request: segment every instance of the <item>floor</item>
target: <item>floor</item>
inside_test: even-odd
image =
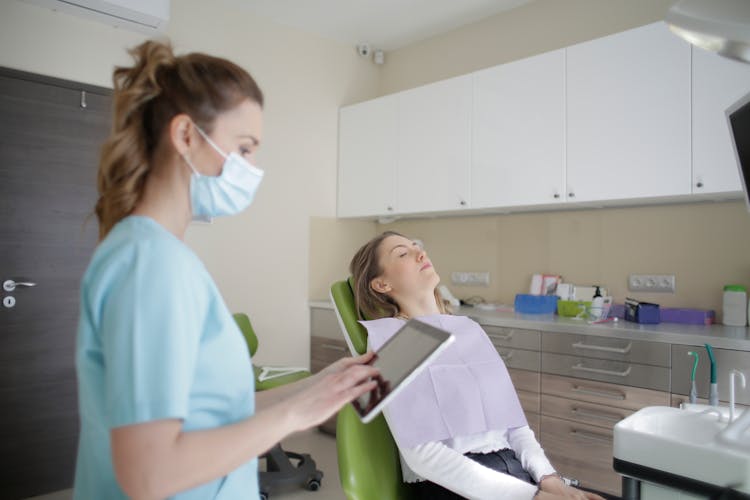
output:
[[[272,495],[271,499],[288,500],[347,500],[340,486],[336,453],[335,437],[313,430],[291,436],[281,443],[284,448],[291,451],[309,453],[316,462],[317,466],[324,474],[320,490],[313,492],[303,489],[287,491]],[[27,500],[70,500],[72,496],[72,490],[65,490],[34,497]]]

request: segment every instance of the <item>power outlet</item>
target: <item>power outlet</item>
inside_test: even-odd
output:
[[[658,292],[675,293],[675,275],[651,275],[629,274],[628,289],[632,292]]]
[[[489,286],[489,272],[453,272],[451,275],[452,284],[456,285],[471,286]]]

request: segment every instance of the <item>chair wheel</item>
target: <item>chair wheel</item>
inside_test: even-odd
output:
[[[265,492],[260,492],[260,500],[268,500],[268,494]]]
[[[307,485],[307,489],[311,491],[316,491],[320,489],[321,485],[320,480],[314,479],[312,479],[308,481]]]

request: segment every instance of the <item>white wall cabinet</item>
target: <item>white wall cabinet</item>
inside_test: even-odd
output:
[[[691,193],[690,77],[690,46],[670,32],[663,23],[657,23],[572,46],[567,48],[567,174],[568,196],[575,201],[612,200],[682,195]]]
[[[474,74],[472,129],[471,198],[473,208],[531,205],[561,202],[565,199],[565,50],[558,50],[480,71]]]
[[[342,108],[339,113],[339,142],[338,197],[337,212],[339,217],[380,216],[397,213],[395,184],[398,143],[397,124],[397,109],[398,96],[392,95]]]
[[[692,59],[693,96],[692,100],[693,154],[692,189],[694,193],[709,193],[742,191],[738,169],[731,144],[731,138],[724,110],[750,90],[750,65],[737,62],[697,48],[693,48]]]
[[[398,143],[396,185],[398,211],[402,213],[416,213],[464,209],[470,207],[470,165],[472,81],[471,74],[398,93]]]

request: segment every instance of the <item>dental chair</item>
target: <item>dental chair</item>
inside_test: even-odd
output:
[[[303,486],[312,491],[319,490],[322,480],[323,472],[316,469],[316,464],[309,454],[303,454],[286,451],[278,443],[258,459],[265,462],[265,471],[261,470],[259,476],[260,496],[261,500],[267,500],[272,492],[292,486]],[[300,368],[286,367],[257,366],[253,365],[256,391],[263,391],[302,379],[311,375],[308,371]],[[251,357],[255,355],[258,348],[258,339],[251,324],[249,317],[243,313],[237,313],[233,316],[246,341]]]
[[[414,497],[409,488],[402,480],[400,461],[398,450],[382,413],[368,424],[363,424],[350,403],[337,414],[336,438],[339,472],[342,489],[349,500],[407,500]],[[361,354],[367,351],[367,333],[365,328],[357,322],[358,318],[351,279],[337,282],[331,286],[330,294],[338,320],[347,343],[353,355]]]

